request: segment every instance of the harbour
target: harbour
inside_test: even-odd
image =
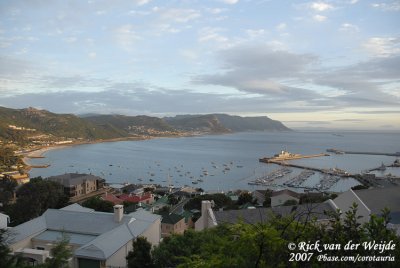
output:
[[[225,135],[160,139],[141,141],[121,141],[113,143],[100,143],[66,147],[60,150],[52,150],[45,153],[45,159],[29,159],[31,164],[38,165],[52,164],[47,168],[33,168],[30,172],[31,177],[40,176],[44,177],[57,175],[70,172],[91,173],[112,182],[149,183],[165,185],[172,184],[176,186],[192,185],[206,190],[217,191],[226,191],[236,189],[263,189],[267,187],[288,188],[285,182],[296,176],[303,171],[309,171],[316,172],[303,183],[298,185],[294,184],[299,191],[315,188],[322,177],[320,172],[331,173],[334,177],[340,169],[348,172],[350,176],[342,174],[339,181],[329,191],[339,192],[344,191],[360,183],[357,178],[351,177],[373,167],[377,167],[383,162],[387,166],[395,161],[394,157],[387,156],[351,155],[335,155],[281,161],[266,164],[258,161],[261,156],[280,152],[283,148],[306,155],[317,155],[328,146],[334,148],[339,148],[338,144],[332,142],[336,138],[328,133],[306,133],[296,132],[279,134],[259,132],[250,132]],[[347,148],[355,151],[368,144],[373,144],[370,140],[375,140],[382,135],[364,135],[361,140],[355,133],[352,139],[350,133],[336,142],[351,144]],[[255,179],[270,173],[279,167],[293,169],[293,171],[277,179],[269,186],[247,184]],[[388,151],[399,137],[396,135],[383,135],[390,145],[386,147],[375,147],[370,150],[383,151]],[[383,174],[379,173],[379,177],[383,177],[388,172],[398,177],[398,168],[388,168]]]

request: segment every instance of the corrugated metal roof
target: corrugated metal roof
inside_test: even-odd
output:
[[[157,220],[162,216],[152,214],[144,210],[139,210],[128,215],[124,215],[121,222],[115,222],[113,213],[109,213],[88,211],[77,211],[48,209],[42,216],[20,225],[12,229],[15,233],[14,240],[8,243],[11,244],[22,240],[37,233],[37,236],[33,239],[52,241],[56,241],[60,239],[63,232],[70,235],[70,242],[76,244],[83,244],[80,248],[76,250],[75,255],[95,259],[106,259],[127,243],[143,233]],[[73,209],[79,208],[74,205]]]
[[[359,190],[354,191],[359,198],[364,202],[374,215],[375,214],[380,215],[385,207],[389,208],[391,212],[400,212],[400,187],[389,187],[385,188],[379,188]]]
[[[25,223],[19,225],[10,229],[10,235],[7,240],[7,244],[12,244],[16,242],[20,241],[32,235],[41,233],[41,232],[45,231],[47,227],[45,219],[43,216],[41,216]]]
[[[80,205],[76,203],[74,203],[72,204],[60,209],[61,210],[71,211],[88,212],[93,212],[96,210],[88,208],[87,208]]]
[[[56,241],[60,241],[63,237],[64,235],[69,241],[69,243],[73,244],[82,245],[86,244],[98,237],[94,235],[80,234],[75,233],[58,231],[46,230],[33,238],[33,240],[39,240],[52,242]]]

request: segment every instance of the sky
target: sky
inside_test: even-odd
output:
[[[327,1],[245,0],[184,1],[126,0],[0,0],[0,106],[15,108],[33,107],[59,113],[85,114],[89,113],[166,116],[181,114],[225,113],[244,116],[266,116],[281,121],[289,127],[315,129],[400,130],[400,0],[335,0]]]

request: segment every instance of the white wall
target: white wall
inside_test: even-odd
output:
[[[110,266],[115,267],[127,267],[127,264],[126,257],[128,253],[128,252],[132,250],[132,240],[129,241],[129,242],[122,247],[110,257],[106,260],[106,267]]]
[[[286,201],[291,200],[295,200],[298,204],[299,200],[300,199],[291,196],[287,194],[279,194],[281,195],[271,197],[271,207],[279,206],[283,205]]]
[[[140,235],[146,237],[148,242],[149,242],[154,246],[158,245],[160,241],[161,237],[161,219],[159,218],[144,232]]]
[[[212,205],[211,201],[205,200],[206,201],[202,201],[201,208],[201,216],[195,223],[195,230],[198,231],[217,226],[217,223],[212,209]]]
[[[0,214],[0,229],[4,229],[8,227],[9,220],[9,216],[5,214],[1,213]]]

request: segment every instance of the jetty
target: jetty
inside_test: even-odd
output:
[[[47,168],[51,165],[49,164],[46,164],[42,165],[30,165],[31,168]]]
[[[289,153],[289,152],[282,150],[280,154],[276,154],[272,157],[266,157],[259,159],[259,162],[270,163],[279,162],[283,161],[300,159],[307,158],[312,158],[325,156],[329,156],[330,155],[325,153],[310,155],[305,155]]]
[[[380,155],[389,156],[400,157],[400,152],[391,153],[379,152],[371,152],[365,151],[367,152],[357,151],[347,151],[336,149],[327,149],[327,152],[332,152],[338,154],[357,154],[374,155]]]

